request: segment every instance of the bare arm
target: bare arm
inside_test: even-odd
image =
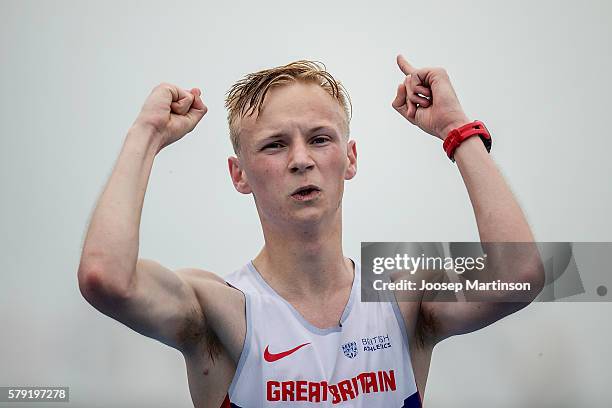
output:
[[[138,259],[140,219],[146,190],[154,159],[157,153],[164,147],[179,139],[192,130],[207,110],[199,96],[201,91],[194,89],[188,92],[169,84],[161,84],[152,91],[135,123],[128,132],[112,173],[93,213],[84,244],[78,272],[79,286],[84,297],[97,309],[142,333],[177,348],[186,347],[187,331],[194,327],[193,322],[204,322],[201,305],[195,294],[193,284],[189,279],[191,271],[185,270],[175,273],[152,261]]]
[[[426,333],[434,343],[453,335],[470,332],[486,326],[524,307],[539,291],[544,281],[543,268],[534,241],[530,228],[517,202],[479,137],[471,137],[462,143],[455,152],[454,158],[465,183],[475,214],[481,243],[526,243],[515,245],[492,245],[487,262],[487,276],[489,280],[500,279],[506,282],[527,282],[532,284],[531,299],[513,303],[512,295],[497,291],[484,292],[479,295],[489,301],[460,303],[454,302],[421,302],[421,315],[430,323]],[[461,107],[446,72],[440,68],[415,69],[403,57],[398,56],[398,65],[407,78],[399,87],[393,106],[402,116],[425,131],[443,140],[452,129],[470,122]]]
[[[151,130],[137,126],[129,130],[112,173],[93,213],[84,243],[78,277],[93,280],[100,277],[100,282],[89,282],[102,285],[111,292],[126,290],[131,286],[138,256],[140,219],[146,190],[154,159],[158,149],[157,142]],[[99,268],[104,268],[105,276],[93,276],[102,272]]]

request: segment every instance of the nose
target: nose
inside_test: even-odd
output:
[[[311,156],[310,151],[307,145],[303,142],[298,142],[293,144],[290,151],[289,167],[290,173],[302,173],[306,171],[310,170],[314,168],[315,163]]]

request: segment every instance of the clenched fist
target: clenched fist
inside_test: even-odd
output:
[[[201,91],[196,87],[188,91],[172,84],[162,83],[154,88],[146,100],[134,124],[152,129],[159,144],[159,150],[182,138],[186,134],[192,131],[208,110],[201,98]]]
[[[392,105],[400,114],[413,124],[430,134],[444,140],[452,129],[467,124],[469,120],[463,110],[452,86],[448,75],[443,68],[429,68],[415,69],[402,55],[398,55],[397,62],[400,69],[406,76],[403,82],[398,86],[397,93]]]

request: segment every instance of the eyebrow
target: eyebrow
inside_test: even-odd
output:
[[[287,133],[282,131],[279,132],[276,132],[270,135],[265,137],[259,141],[258,140],[258,145],[259,143],[263,143],[280,138],[281,138],[287,135]],[[337,132],[332,126],[326,125],[320,125],[322,126],[317,126],[309,129],[307,134],[310,134],[318,132],[322,130],[330,131],[334,133],[334,136]]]

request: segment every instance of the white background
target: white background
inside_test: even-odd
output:
[[[71,406],[191,406],[181,353],[136,333],[94,310],[79,294],[76,276],[82,242],[91,211],[108,177],[128,129],[152,87],[163,81],[201,89],[209,111],[195,131],[156,157],[145,202],[141,226],[140,257],[154,259],[171,268],[198,267],[225,275],[255,256],[263,242],[252,198],[238,194],[229,181],[226,160],[231,153],[223,101],[228,87],[246,73],[304,58],[319,60],[346,85],[353,102],[352,137],[358,141],[359,175],[347,184],[344,202],[344,246],[346,255],[359,259],[361,241],[478,241],[474,215],[458,169],[443,154],[440,141],[410,125],[389,106],[402,76],[394,63],[399,51],[417,66],[445,66],[468,116],[485,121],[493,135],[493,156],[526,213],[538,241],[612,241],[612,203],[610,122],[612,9],[609,1],[494,1],[264,2],[40,1],[0,1],[0,123],[1,129],[0,170],[2,198],[0,212],[0,385],[58,385],[71,387]],[[605,407],[611,402],[610,304],[536,304],[477,333],[450,339],[435,348],[425,399],[427,407]]]

